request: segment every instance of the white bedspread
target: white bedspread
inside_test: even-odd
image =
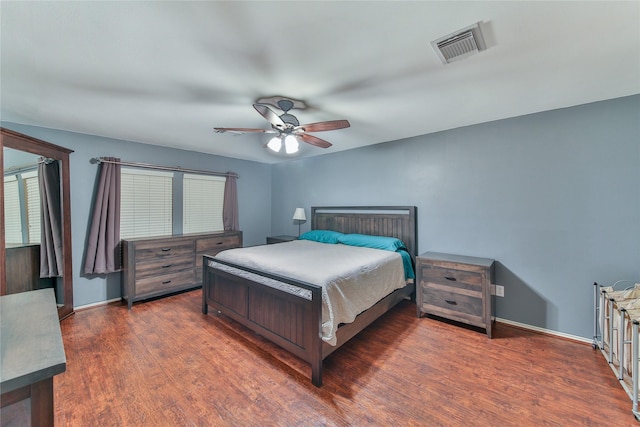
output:
[[[401,257],[398,253],[382,250],[336,244],[327,244],[304,240],[298,240],[290,242],[226,250],[217,254],[214,258],[259,270],[321,286],[323,303],[322,314],[323,328],[323,340],[332,345],[336,345],[336,331],[339,324],[352,322],[358,314],[366,310],[394,290],[405,286],[404,272]]]

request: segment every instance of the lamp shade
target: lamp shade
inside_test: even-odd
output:
[[[287,135],[284,140],[285,144],[285,150],[287,154],[292,154],[298,152],[299,146],[297,138],[293,135]]]
[[[292,219],[295,220],[305,221],[306,219],[305,211],[304,208],[296,208],[294,212],[293,217]]]
[[[282,144],[282,142],[280,138],[279,137],[275,137],[271,139],[267,145],[268,148],[275,152],[279,152],[281,148]]]

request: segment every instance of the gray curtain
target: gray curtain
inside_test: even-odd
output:
[[[40,256],[40,278],[46,278],[62,276],[63,272],[62,220],[60,174],[58,161],[48,162],[44,161],[40,161],[38,165],[38,174],[41,208],[41,233]]]
[[[91,226],[85,256],[84,274],[103,274],[119,271],[121,263],[119,240],[120,230],[120,196],[121,190],[120,164],[101,162],[99,173],[99,181],[96,191]],[[105,158],[103,160],[121,162],[116,158]]]
[[[234,230],[232,231],[239,230],[238,210],[237,187],[237,176],[230,174],[226,177],[223,204],[223,223],[225,231]]]

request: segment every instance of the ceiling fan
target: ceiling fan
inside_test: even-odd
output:
[[[265,118],[271,125],[271,129],[243,128],[222,128],[218,127],[214,128],[215,132],[220,133],[233,133],[237,134],[252,133],[270,133],[278,134],[265,145],[276,153],[280,151],[284,142],[285,150],[288,155],[298,151],[298,140],[320,148],[327,148],[333,145],[329,142],[310,134],[311,133],[341,129],[349,127],[350,123],[346,120],[340,120],[326,121],[301,125],[296,117],[288,112],[294,107],[294,101],[285,98],[277,97],[266,99],[275,103],[258,101],[253,106],[259,114]],[[283,113],[279,115],[266,104],[277,106]],[[301,101],[297,101],[300,105],[305,106]]]

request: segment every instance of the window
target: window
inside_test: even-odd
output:
[[[145,170],[122,167],[121,172],[121,214],[120,237],[124,239],[129,238],[159,236],[172,234],[172,227],[173,173],[167,172]]]
[[[121,167],[121,208],[120,237],[124,239],[170,235],[182,229],[182,233],[201,233],[223,231],[223,206],[226,178],[207,175],[180,173],[134,168]]]
[[[4,190],[5,236],[6,243],[9,244],[23,243],[22,232],[22,222],[21,207],[19,195],[19,183],[16,175],[4,176]]]
[[[5,239],[7,243],[17,244],[32,243],[39,243],[41,238],[41,217],[39,183],[37,170],[18,173],[14,175],[8,175],[4,177],[5,206]]]
[[[224,229],[223,222],[223,209],[224,191],[226,178],[206,175],[201,175],[185,174],[183,178],[183,233],[192,233],[221,231]]]
[[[41,206],[38,175],[37,170],[22,174],[24,182],[26,207],[27,231],[29,243],[39,243],[41,239]]]

